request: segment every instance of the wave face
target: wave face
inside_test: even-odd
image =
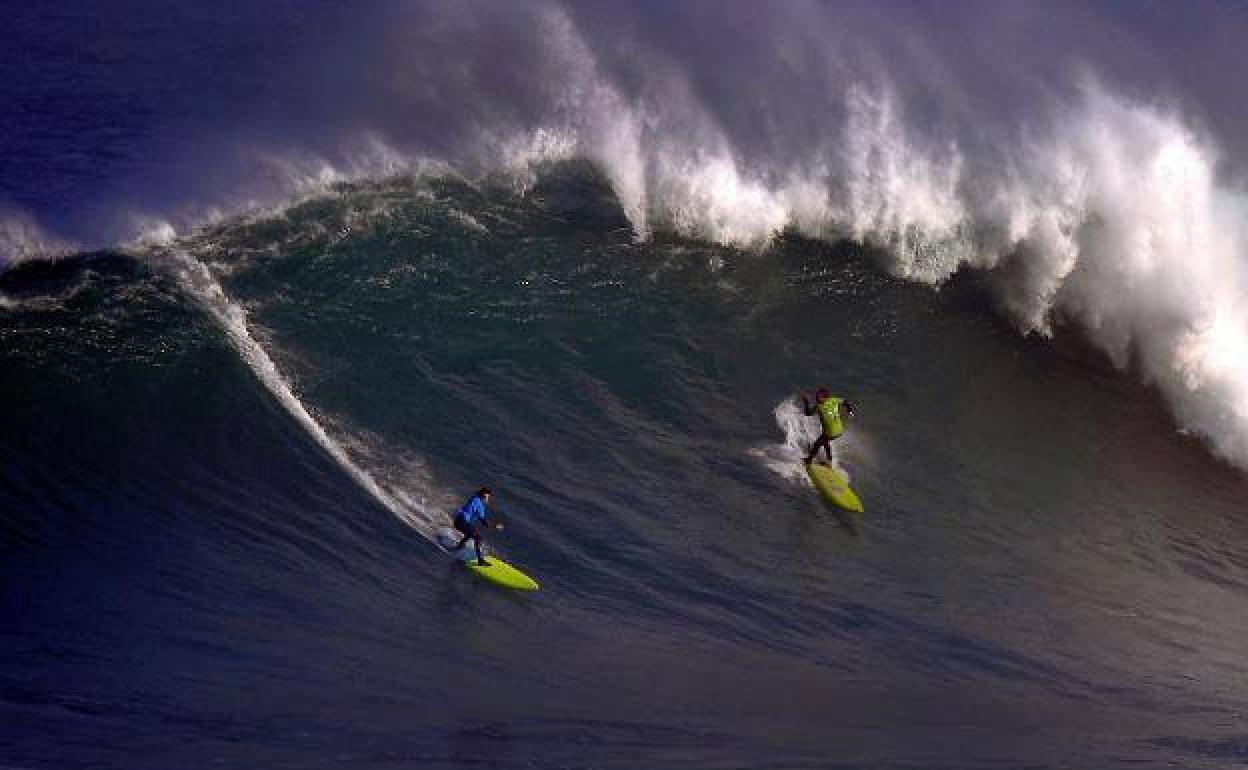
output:
[[[540,163],[585,157],[602,169],[637,235],[668,232],[756,248],[785,228],[832,241],[847,236],[881,250],[880,263],[895,274],[938,286],[964,267],[992,270],[1000,303],[1021,330],[1046,335],[1063,322],[1078,329],[1122,367],[1131,367],[1165,394],[1181,430],[1203,436],[1218,456],[1248,466],[1248,237],[1245,233],[1245,115],[1226,89],[1245,62],[1226,30],[1244,27],[1244,9],[1209,4],[1193,10],[1136,5],[1095,10],[1076,3],[1033,8],[987,4],[919,4],[882,11],[871,4],[790,3],[762,11],[752,3],[687,3],[605,8],[575,4],[378,3],[362,14],[324,6],[211,13],[189,6],[137,25],[127,3],[18,11],[27,43],[54,46],[40,58],[6,55],[2,78],[13,93],[5,156],[13,191],[0,233],[7,260],[66,249],[69,242],[114,244],[169,225],[180,232],[238,211],[326,190],[343,181],[450,166],[470,175],[505,170],[524,185]],[[79,82],[102,29],[124,54]],[[282,28],[281,46],[252,45]],[[48,106],[43,112],[22,111],[36,97]],[[72,102],[97,120],[61,111]]]
[[[16,766],[180,766],[204,760],[243,766],[336,766],[349,754],[364,765],[635,766],[639,753],[664,766],[817,766],[835,751],[850,765],[998,766],[1024,754],[1037,767],[1101,766],[1113,762],[1237,764],[1243,666],[1243,479],[1194,443],[1172,439],[1161,403],[1074,342],[1029,340],[994,322],[989,276],[960,273],[940,293],[884,275],[869,250],[787,235],[756,252],[661,235],[639,242],[609,180],[584,161],[548,166],[524,195],[445,174],[349,184],[297,204],[130,249],[24,262],[2,274],[0,537],[2,552],[0,700],[8,716],[0,750]],[[471,488],[493,485],[510,525],[488,545],[544,584],[524,600],[471,580],[427,540]],[[856,399],[861,411],[835,449],[869,511],[856,522],[821,509],[796,460],[813,426],[796,412],[794,390],[822,383]]]

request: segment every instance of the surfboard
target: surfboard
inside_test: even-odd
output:
[[[471,540],[458,550],[454,546],[459,542],[459,536],[449,528],[438,532],[437,541],[451,556],[465,565],[468,569],[487,581],[506,588],[525,591],[539,591],[540,585],[526,574],[491,553],[486,554],[487,566],[480,566],[477,562],[476,552]]]
[[[862,504],[856,493],[849,485],[847,476],[839,469],[818,463],[813,463],[807,466],[807,471],[815,487],[826,502],[849,511],[858,512],[864,512]]]

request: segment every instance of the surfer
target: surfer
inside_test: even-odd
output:
[[[805,392],[798,392],[803,404],[803,411],[806,416],[818,415],[822,428],[822,434],[812,445],[803,463],[810,465],[814,460],[820,447],[824,448],[830,464],[832,457],[831,442],[844,433],[843,417],[855,415],[855,408],[852,402],[838,397],[833,397],[826,388],[820,387],[815,394],[815,400],[813,405]]]
[[[488,506],[492,500],[492,491],[486,487],[482,487],[454,514],[453,527],[463,535],[459,542],[452,550],[462,548],[469,539],[473,540],[479,566],[490,566],[482,554],[480,526],[491,526],[496,529],[503,529],[503,523],[498,521],[491,523],[489,517],[494,515]]]

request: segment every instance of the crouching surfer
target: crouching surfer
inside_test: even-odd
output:
[[[490,488],[482,487],[460,507],[454,515],[453,526],[462,536],[459,542],[452,550],[462,548],[468,540],[472,539],[476,551],[477,561],[480,566],[489,566],[489,562],[483,557],[481,529],[487,527],[503,529],[502,521],[497,521],[489,507],[493,497]]]
[[[826,388],[820,387],[815,394],[815,399],[812,403],[805,392],[798,392],[803,404],[803,411],[806,416],[818,415],[822,428],[822,433],[812,445],[803,463],[810,465],[814,460],[820,447],[824,448],[829,462],[832,458],[831,442],[844,433],[844,418],[855,414],[855,408],[852,402],[838,397],[833,397]]]

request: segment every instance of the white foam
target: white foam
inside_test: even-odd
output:
[[[1121,367],[1133,358],[1146,378],[1166,395],[1183,427],[1207,438],[1217,453],[1239,465],[1248,465],[1248,231],[1245,193],[1217,180],[1217,152],[1173,113],[1117,98],[1090,84],[1067,115],[1060,133],[1032,147],[1023,158],[1025,176],[1000,200],[1012,241],[990,256],[1000,259],[1012,253],[1025,259],[1027,270],[1017,274],[1009,291],[1010,305],[1023,328],[1047,334],[1054,316],[1074,320]]]
[[[11,210],[0,210],[0,270],[31,259],[60,257],[70,253],[76,249],[75,244],[52,235],[46,231],[29,215],[23,211]]]
[[[782,443],[768,444],[753,448],[748,452],[760,461],[764,467],[788,480],[810,485],[810,479],[803,462],[809,448],[821,433],[820,422],[813,417],[806,416],[794,398],[786,398],[777,404],[773,411],[776,424],[785,437]],[[843,436],[832,443],[832,465],[849,474],[840,464],[840,451],[848,436]]]

